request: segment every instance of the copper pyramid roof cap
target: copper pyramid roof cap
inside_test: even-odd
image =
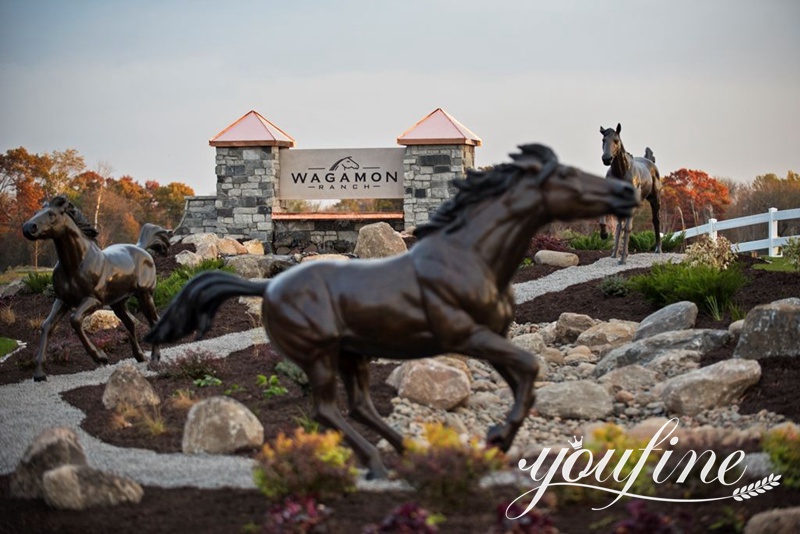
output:
[[[427,145],[448,144],[481,146],[480,138],[441,108],[437,108],[397,138],[397,143],[403,145]]]
[[[224,129],[209,141],[209,145],[219,147],[267,146],[293,147],[295,142],[292,137],[255,111],[251,110],[236,121]]]

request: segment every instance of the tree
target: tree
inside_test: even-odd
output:
[[[733,203],[728,213],[732,218],[765,213],[771,208],[782,210],[797,208],[800,204],[800,174],[789,170],[784,180],[772,173],[757,176],[752,184],[739,187]],[[741,241],[745,241],[766,238],[766,225],[759,225],[735,230],[737,238]],[[800,224],[795,220],[778,221],[778,235],[795,235],[800,233]]]
[[[174,229],[180,222],[183,216],[185,205],[185,196],[194,196],[194,190],[185,184],[177,182],[172,182],[164,186],[158,186],[158,182],[147,182],[147,189],[151,191],[155,213],[159,215],[158,224]]]
[[[9,150],[0,157],[0,248],[3,252],[4,260],[0,266],[4,268],[10,265],[31,262],[36,265],[38,261],[38,247],[32,246],[22,235],[21,226],[33,213],[41,207],[45,194],[41,185],[50,165],[49,157],[28,153],[24,147]]]
[[[703,171],[693,170],[683,168],[666,176],[662,180],[661,206],[664,214],[664,231],[678,231],[704,224],[711,218],[722,219],[730,202],[729,189],[722,181],[711,177]]]

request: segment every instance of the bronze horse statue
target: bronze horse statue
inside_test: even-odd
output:
[[[196,330],[201,335],[209,328],[215,312],[224,300],[239,295],[262,296],[264,325],[274,347],[304,370],[312,387],[315,420],[342,432],[373,478],[388,475],[377,449],[356,431],[338,410],[336,400],[336,376],[339,372],[348,395],[350,416],[373,428],[401,453],[403,437],[383,421],[371,402],[369,390],[369,362],[371,358],[415,359],[453,352],[488,361],[509,384],[515,400],[504,424],[491,428],[486,441],[507,451],[534,402],[533,382],[539,370],[534,356],[505,338],[516,308],[510,283],[528,248],[532,235],[549,221],[596,217],[608,213],[627,217],[638,202],[632,185],[619,181],[602,179],[559,164],[553,151],[542,145],[520,146],[523,153],[512,155],[514,161],[484,172],[470,171],[466,179],[452,182],[459,191],[433,214],[430,222],[416,229],[417,242],[407,253],[389,258],[343,262],[313,262],[296,267],[268,281],[250,281],[217,271],[198,275],[185,286],[144,339],[154,343],[172,342]]]
[[[655,157],[650,147],[646,148],[645,157],[634,157],[626,151],[620,138],[621,124],[618,123],[616,129],[600,127],[600,132],[603,136],[602,146],[603,150],[602,160],[605,165],[610,167],[605,178],[614,178],[631,184],[639,191],[641,199],[649,202],[652,209],[652,219],[656,242],[655,252],[661,253],[661,240],[659,214],[659,210],[661,183],[659,172],[655,164]],[[619,264],[626,264],[630,235],[632,228],[632,217],[618,218],[612,258],[616,258],[619,252],[620,258]],[[608,235],[604,218],[600,221],[601,231],[601,237],[605,239]],[[624,234],[622,243],[619,237]]]
[[[108,357],[92,343],[83,328],[83,319],[99,308],[109,305],[128,331],[133,354],[137,361],[146,361],[136,337],[134,320],[127,308],[127,300],[135,295],[151,327],[159,318],[153,299],[153,293],[156,286],[156,271],[153,257],[146,251],[147,247],[165,254],[169,246],[170,231],[149,223],[142,227],[137,245],[117,244],[101,250],[95,240],[98,233],[81,212],[64,196],[56,196],[22,226],[24,236],[29,240],[52,239],[56,248],[58,260],[53,272],[53,283],[56,299],[49,315],[43,323],[34,376],[34,381],[44,381],[43,360],[51,330],[72,309],[70,322],[90,357],[98,364],[108,364]],[[151,355],[152,361],[158,361],[160,356],[158,347],[154,346]]]

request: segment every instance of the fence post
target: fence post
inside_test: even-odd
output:
[[[778,209],[773,207],[768,210],[769,219],[768,226],[769,251],[768,255],[772,257],[776,257],[782,255],[778,246],[775,241],[778,237],[778,221],[774,218]]]
[[[708,220],[709,228],[709,237],[714,241],[716,241],[717,237],[717,232],[716,227],[717,219],[713,218],[712,218]]]

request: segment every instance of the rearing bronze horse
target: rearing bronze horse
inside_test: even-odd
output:
[[[401,453],[403,437],[384,422],[375,409],[369,395],[369,360],[374,357],[413,359],[454,352],[488,361],[505,378],[515,397],[505,423],[490,430],[487,441],[507,451],[534,402],[533,383],[539,368],[533,355],[510,342],[505,335],[514,315],[514,302],[510,282],[529,247],[531,236],[542,226],[555,219],[589,218],[609,213],[627,217],[637,202],[633,187],[624,182],[602,179],[559,164],[550,148],[530,144],[512,158],[516,161],[485,172],[470,171],[467,179],[453,181],[459,192],[436,212],[429,223],[416,229],[417,243],[405,254],[383,259],[342,262],[314,262],[296,267],[269,281],[254,282],[223,273],[199,274],[184,287],[145,340],[155,343],[174,341],[196,330],[202,335],[210,326],[214,313],[225,299],[240,295],[262,296],[264,324],[274,347],[305,370],[312,388],[315,419],[342,432],[372,476],[385,477],[387,473],[376,448],[357,432],[338,410],[335,397],[337,371],[348,393],[351,417],[372,427]]]
[[[624,149],[620,135],[622,125],[618,123],[616,129],[600,127],[600,132],[603,136],[602,146],[603,150],[602,160],[605,165],[610,167],[605,177],[622,180],[631,184],[639,191],[642,200],[646,200],[650,203],[652,211],[652,219],[656,242],[655,252],[661,253],[661,241],[659,211],[661,183],[659,172],[655,164],[655,158],[650,148],[646,148],[645,157],[634,157]],[[627,259],[630,234],[632,230],[632,217],[618,218],[614,246],[611,257],[616,259],[618,252],[620,256],[619,264],[625,264]],[[604,218],[600,221],[602,238],[608,237]]]
[[[136,338],[134,320],[127,308],[127,300],[135,295],[151,326],[159,319],[152,296],[156,285],[156,272],[153,257],[145,250],[149,248],[165,253],[169,246],[170,231],[149,223],[142,227],[137,245],[117,244],[101,250],[95,240],[97,232],[81,212],[65,197],[57,196],[23,225],[23,234],[28,240],[53,239],[59,260],[53,271],[53,283],[56,299],[49,315],[43,324],[34,377],[34,381],[44,381],[43,360],[51,330],[70,309],[74,309],[70,322],[90,357],[99,364],[108,364],[108,357],[92,343],[83,329],[83,318],[105,305],[109,305],[128,331],[133,354],[138,362],[146,359]],[[155,362],[159,359],[159,348],[154,345],[151,357]]]

